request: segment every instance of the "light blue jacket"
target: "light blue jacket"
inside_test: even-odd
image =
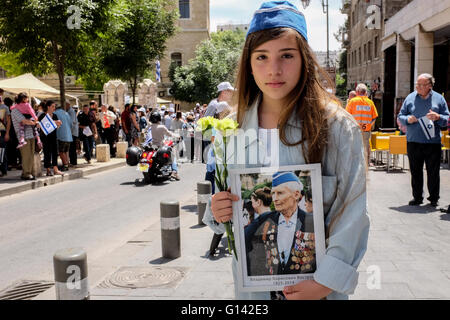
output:
[[[333,217],[342,211],[343,213],[334,225],[326,242],[327,246],[325,254],[314,275],[315,281],[333,290],[327,299],[348,299],[348,295],[354,293],[358,280],[358,274],[357,269],[366,251],[370,224],[367,212],[366,189],[366,172],[363,143],[360,129],[353,117],[340,107],[334,104],[329,104],[328,109],[331,115],[329,122],[329,139],[322,162],[322,173],[323,205],[326,230],[328,228]],[[279,153],[280,166],[297,165],[306,164],[301,146],[288,147],[280,142]],[[270,299],[270,292],[253,292],[249,293],[240,291],[237,285],[237,263],[233,255],[233,271],[236,299]],[[241,126],[243,130],[254,130],[258,133],[258,113],[259,99],[248,110]],[[298,141],[301,137],[301,123],[292,116],[287,123],[286,134],[289,141]],[[206,209],[203,222],[211,227],[217,234],[226,232],[224,226],[214,221],[209,203]],[[254,143],[258,144],[257,135],[247,140],[246,149]],[[248,165],[250,154],[247,152],[244,168],[257,167],[262,165]],[[234,165],[231,169],[242,167]]]

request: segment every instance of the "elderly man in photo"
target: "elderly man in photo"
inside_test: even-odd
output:
[[[268,212],[261,215],[244,228],[247,259],[247,271],[249,276],[266,275],[311,273],[315,271],[316,264],[313,220],[313,216],[304,212],[299,207],[299,203],[302,198],[303,185],[295,174],[291,172],[278,172],[273,175],[271,195],[276,211]]]
[[[446,127],[449,116],[449,112],[447,104],[443,96],[432,90],[435,81],[432,75],[424,73],[418,76],[416,83],[416,91],[407,96],[398,115],[400,122],[407,127],[407,150],[410,167],[413,199],[409,203],[409,205],[419,205],[423,203],[423,166],[425,162],[427,173],[427,183],[429,194],[428,200],[430,201],[431,206],[436,207],[438,203],[440,191],[440,166],[441,144],[440,127]]]

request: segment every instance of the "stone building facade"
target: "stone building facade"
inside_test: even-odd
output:
[[[228,31],[240,30],[246,33],[247,33],[250,25],[248,24],[223,24],[221,25],[217,25],[217,32]]]
[[[358,83],[365,83],[371,91],[371,97],[375,104],[380,115],[377,121],[377,127],[383,127],[392,126],[392,106],[386,106],[384,101],[392,101],[394,93],[386,90],[385,83],[385,65],[384,54],[382,46],[385,30],[385,22],[413,0],[343,0],[343,7],[342,11],[347,14],[349,21],[349,25],[347,37],[348,42],[347,51],[347,90],[353,90]]]
[[[409,93],[415,90],[415,83],[417,76],[423,73],[428,73],[434,75],[436,83],[433,89],[442,94],[449,103],[450,99],[450,0],[432,0],[426,1],[414,0],[386,21],[382,47],[385,54],[385,83],[386,89],[393,93],[388,103],[393,106],[393,118],[395,118],[404,100]]]
[[[160,61],[161,65],[161,81],[158,85],[158,97],[171,100],[171,94],[170,90],[171,84],[169,78],[169,69],[172,62],[181,65],[187,64],[189,60],[195,57],[195,52],[196,48],[202,41],[210,39],[210,0],[179,0],[180,17],[177,23],[179,30],[176,35],[168,40],[164,58]]]

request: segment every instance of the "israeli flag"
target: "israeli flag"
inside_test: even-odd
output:
[[[147,130],[146,139],[144,143],[146,145],[150,145],[152,141],[152,138],[151,127]]]
[[[40,124],[41,128],[45,135],[47,135],[54,131],[57,127],[56,123],[53,120],[47,113],[44,118],[40,121]]]
[[[426,117],[427,116],[424,116],[420,118],[419,117],[418,121],[427,139],[429,140],[435,137],[435,133],[434,122]]]
[[[156,80],[157,82],[161,82],[161,75],[160,62],[158,59],[156,62]]]

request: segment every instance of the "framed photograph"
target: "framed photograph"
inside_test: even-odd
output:
[[[325,252],[325,240],[321,174],[320,164],[277,167],[267,167],[250,169],[230,170],[231,186],[232,193],[239,195],[241,200],[233,203],[233,216],[236,244],[236,250],[238,254],[238,285],[242,291],[281,291],[285,286],[295,284],[303,280],[311,279]]]

